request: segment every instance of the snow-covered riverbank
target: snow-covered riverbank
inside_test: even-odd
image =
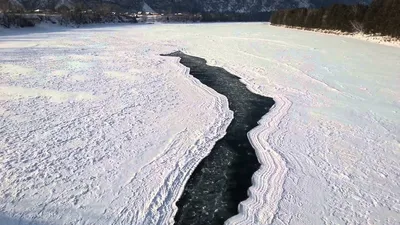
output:
[[[179,198],[183,185],[198,162],[211,150],[213,143],[223,135],[232,115],[227,106],[227,100],[188,75],[188,71],[174,59],[158,55],[179,50],[206,59],[210,64],[220,66],[241,77],[251,91],[274,98],[276,105],[260,122],[259,126],[248,134],[257,152],[262,167],[254,176],[249,199],[240,206],[241,214],[229,220],[229,224],[393,224],[399,223],[399,169],[400,53],[397,48],[341,37],[274,27],[259,23],[193,24],[183,25],[115,26],[64,30],[35,33],[2,32],[0,39],[1,106],[0,111],[0,180],[0,220],[13,224],[35,222],[39,224],[110,224],[171,224],[175,210],[173,204]]]
[[[367,41],[380,44],[387,45],[387,46],[400,47],[400,39],[388,36],[384,36],[377,34],[376,35],[357,32],[351,33],[347,32],[343,32],[339,30],[331,30],[323,29],[311,28],[297,27],[282,25],[272,25],[274,26],[287,28],[292,29],[296,29],[308,32],[317,32],[330,35],[336,35],[353,38],[360,40]]]

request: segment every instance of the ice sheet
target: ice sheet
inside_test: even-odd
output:
[[[1,90],[31,90],[30,92],[1,99],[0,209],[2,221],[66,224],[173,224],[174,206],[190,173],[211,148],[214,142],[223,135],[233,114],[228,110],[226,99],[189,76],[186,69],[173,59],[160,57],[159,54],[182,50],[188,54],[205,58],[209,64],[220,66],[241,77],[251,91],[275,98],[277,105],[260,122],[259,126],[248,134],[263,167],[254,175],[249,199],[240,205],[240,214],[230,219],[227,224],[396,224],[400,221],[399,143],[400,129],[400,49],[349,38],[287,29],[260,23],[227,23],[223,24],[206,24],[93,27],[52,32],[24,33],[20,35],[16,32],[0,36],[0,52]],[[76,93],[87,93],[90,98],[76,98]]]

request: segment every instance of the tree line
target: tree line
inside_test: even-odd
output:
[[[335,4],[328,8],[312,9],[301,8],[299,9],[290,9],[277,11],[272,14],[270,21],[272,25],[284,25],[311,28],[317,28],[334,30],[338,30],[346,32],[361,32],[365,33],[386,35],[396,37],[400,37],[400,0],[375,0],[369,5],[351,5]]]
[[[270,18],[270,13],[268,12],[248,13],[241,13],[227,12],[223,13],[219,12],[203,12],[202,14],[202,18],[201,22],[245,22],[264,21],[268,21],[269,16]]]
[[[7,28],[14,27],[31,27],[43,22],[49,22],[54,24],[80,26],[81,24],[100,23],[136,23],[137,21],[135,14],[125,13],[121,13],[125,11],[119,6],[114,4],[104,3],[98,4],[92,9],[82,1],[77,2],[76,0],[73,6],[68,7],[65,5],[56,8],[41,10],[38,12],[31,10],[27,10],[21,5],[11,4],[10,0],[0,0],[0,25]]]

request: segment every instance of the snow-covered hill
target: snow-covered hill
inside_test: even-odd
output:
[[[370,3],[372,0],[178,0],[145,0],[147,1],[139,0],[111,0],[107,1],[95,0],[73,0],[77,3],[83,3],[94,8],[101,3],[111,3],[129,10],[142,10],[142,5],[147,5],[156,10],[162,12],[179,12],[177,11],[186,12],[240,12],[244,13],[273,11],[279,9],[286,8],[309,7],[316,7],[327,6],[336,3],[354,4],[359,3]],[[54,8],[61,0],[19,0],[27,9],[39,8]]]

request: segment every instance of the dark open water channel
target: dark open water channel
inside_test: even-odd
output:
[[[234,118],[227,130],[227,134],[220,140],[216,144],[209,155],[203,159],[194,172],[186,185],[182,196],[177,203],[178,211],[175,217],[175,225],[221,225],[228,219],[238,213],[238,204],[247,198],[247,191],[251,184],[251,178],[260,165],[253,149],[247,137],[247,133],[252,129],[257,126],[257,122],[264,116],[275,103],[273,99],[255,94],[249,91],[244,84],[240,82],[239,77],[232,74],[221,68],[206,65],[206,60],[196,57],[187,55],[181,52],[175,52],[163,56],[172,56],[181,58],[180,63],[190,68],[190,74],[209,87],[228,98],[229,107],[234,113]]]

